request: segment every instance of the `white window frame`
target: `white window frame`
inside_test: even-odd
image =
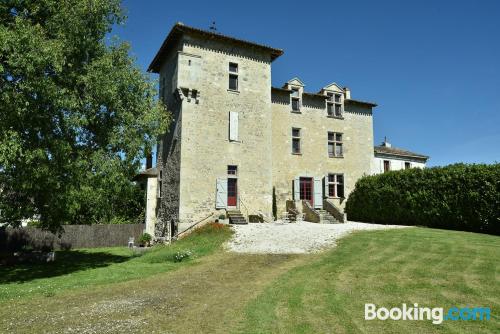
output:
[[[338,187],[342,185],[344,196],[345,199],[345,177],[343,173],[329,173],[326,179],[327,187],[328,193],[327,191],[326,197],[330,198],[342,198],[340,197],[338,195]],[[332,197],[330,194],[330,186],[333,186],[334,191],[334,195]],[[342,176],[342,182],[338,182],[338,176]],[[330,176],[333,176],[334,180],[330,182]]]
[[[337,158],[344,157],[343,133],[331,131],[327,131],[327,151],[328,157],[333,158]],[[336,154],[337,150],[336,147],[341,147],[341,154],[339,155]],[[333,145],[333,151],[331,155],[329,149],[330,145]],[[330,140],[329,136],[330,136],[331,133],[333,137],[333,140]],[[340,135],[340,141],[337,140],[337,135]]]
[[[343,116],[344,109],[343,108],[343,95],[342,93],[332,92],[328,92],[326,93],[327,97],[326,102],[327,115],[328,117],[337,118],[342,118]],[[332,113],[328,112],[328,107],[332,108]],[[341,108],[340,109],[340,113],[338,115],[337,112],[337,107]],[[338,102],[336,98],[340,98]]]

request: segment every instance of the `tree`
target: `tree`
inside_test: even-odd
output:
[[[127,207],[137,194],[130,180],[140,165],[140,161],[154,144],[159,135],[166,130],[171,116],[157,100],[153,81],[138,69],[129,53],[129,45],[114,39],[108,44],[105,40],[113,25],[123,23],[125,19],[118,0],[3,0],[0,6],[0,223],[19,224],[20,220],[38,215],[42,226],[56,231],[62,223],[87,223],[110,220],[110,215],[121,215],[127,212]]]

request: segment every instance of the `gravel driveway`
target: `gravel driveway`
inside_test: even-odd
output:
[[[365,223],[351,222],[340,224],[320,224],[307,222],[287,223],[278,222],[272,223],[256,223],[245,225],[232,225],[235,234],[226,247],[231,251],[239,253],[252,253],[256,254],[260,253],[277,254],[301,254],[315,252],[319,251],[323,249],[335,246],[336,240],[354,231],[363,230],[380,230],[398,228],[404,228],[408,226],[389,225],[369,224]]]

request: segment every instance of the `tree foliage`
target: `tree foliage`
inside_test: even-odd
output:
[[[457,164],[449,166],[424,169],[414,169],[395,171],[373,176],[365,176],[357,182],[354,190],[349,196],[346,206],[346,210],[349,220],[387,224],[416,225],[440,228],[496,234],[500,234],[500,164],[486,165],[476,165]]]
[[[21,219],[39,215],[42,226],[55,230],[63,223],[88,223],[109,221],[113,216],[128,215],[131,208],[137,208],[137,196],[141,196],[130,181],[140,166],[140,162],[159,135],[167,129],[170,117],[164,106],[157,102],[154,83],[138,69],[129,53],[129,45],[113,40],[107,43],[106,37],[113,25],[125,22],[119,0],[3,0],[0,6],[0,223],[18,224]]]

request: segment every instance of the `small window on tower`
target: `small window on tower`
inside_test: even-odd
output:
[[[234,63],[229,63],[229,89],[232,90],[237,91],[238,89],[238,64]]]
[[[301,132],[300,128],[292,128],[292,154],[301,154]]]
[[[228,172],[227,170],[228,175],[237,176],[237,166],[233,165],[228,165]]]

